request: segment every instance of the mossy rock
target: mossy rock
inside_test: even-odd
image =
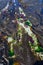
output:
[[[31,23],[28,19],[25,23],[26,25],[31,26],[33,25]]]
[[[39,46],[35,49],[35,52],[43,52],[43,48]]]
[[[13,51],[9,51],[9,56],[13,56],[14,54],[14,52]]]

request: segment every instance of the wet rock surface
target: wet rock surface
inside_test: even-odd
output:
[[[7,4],[9,0],[0,0],[0,10],[4,8]]]

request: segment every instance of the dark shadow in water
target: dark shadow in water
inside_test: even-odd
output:
[[[36,65],[43,65],[43,61],[37,61],[33,64]]]
[[[43,15],[43,8],[42,8],[40,13]]]

